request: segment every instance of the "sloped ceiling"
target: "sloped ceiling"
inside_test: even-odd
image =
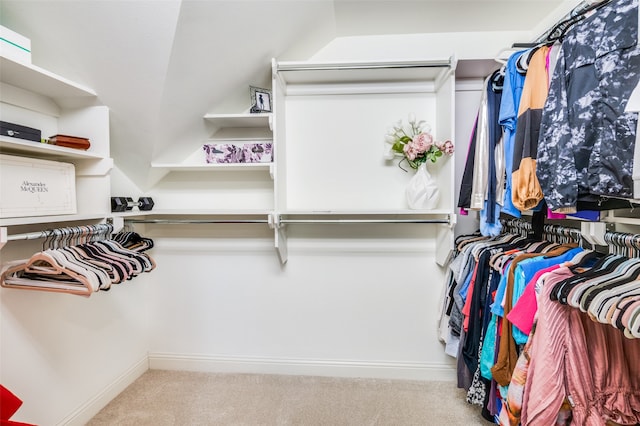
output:
[[[310,0],[1,0],[0,5],[0,24],[31,38],[34,64],[94,89],[99,95],[99,101],[111,109],[111,151],[118,167],[142,190],[149,188],[158,177],[150,173],[149,165],[154,158],[171,155],[176,162],[189,153],[185,146],[196,146],[208,135],[202,116],[208,112],[244,112],[249,106],[248,85],[269,86],[271,59],[305,60],[338,37],[449,32],[528,31],[535,33],[548,16],[571,9],[578,1],[499,1]]]

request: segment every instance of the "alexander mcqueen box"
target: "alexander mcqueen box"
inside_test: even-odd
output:
[[[75,169],[74,164],[0,154],[0,218],[9,218],[54,215],[73,214],[77,213],[75,186]]]

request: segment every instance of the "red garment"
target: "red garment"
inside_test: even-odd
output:
[[[0,426],[34,426],[36,425],[19,422],[14,421],[10,420],[4,420],[0,419]]]
[[[9,420],[21,406],[22,402],[19,398],[6,388],[0,384],[0,426],[35,426],[33,425]]]
[[[464,305],[461,311],[464,317],[463,324],[463,329],[468,332],[469,318],[471,314],[471,301],[476,279],[478,266],[478,264],[476,261],[468,289],[467,293],[467,297]]]

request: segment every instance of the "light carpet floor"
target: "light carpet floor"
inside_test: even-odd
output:
[[[373,379],[354,379],[296,376],[237,374],[223,374],[154,370],[149,370],[112,401],[89,422],[87,426],[118,425],[155,425],[311,425],[351,426],[370,425],[459,425],[469,426],[490,424],[480,416],[480,408],[465,403],[465,392],[451,382],[427,382]]]

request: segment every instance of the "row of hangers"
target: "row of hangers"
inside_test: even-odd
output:
[[[2,287],[55,292],[88,296],[99,290],[108,290],[114,284],[120,284],[135,277],[144,272],[150,272],[156,265],[152,258],[144,252],[153,247],[153,241],[134,232],[120,232],[112,236],[113,226],[109,224],[71,227],[45,231],[42,251],[33,254],[30,258],[11,262],[5,265],[0,276],[0,283]]]
[[[584,243],[580,230],[575,228],[554,224],[544,224],[543,229],[543,239],[552,242],[560,244],[573,243]],[[502,219],[503,232],[515,234],[518,234],[524,237],[531,235],[533,228],[532,224],[521,219],[517,219]]]
[[[586,19],[588,17],[594,12],[611,2],[611,0],[603,0],[599,1],[585,1],[572,10],[567,17],[559,22],[540,38],[539,39],[539,44],[547,44],[547,45],[562,41],[566,33],[570,28]]]
[[[600,251],[604,250],[608,253],[633,258],[640,257],[640,235],[636,234],[610,231],[605,232],[603,238],[607,246],[598,247],[593,245],[586,241],[579,229],[571,227],[554,224],[544,224],[543,231],[543,238],[548,241],[563,244],[572,242],[577,243],[582,247]],[[518,234],[524,236],[530,235],[533,230],[533,225],[523,219],[501,219],[504,232]]]
[[[610,325],[622,331],[627,338],[640,338],[640,259],[612,254],[603,255],[588,251],[584,251],[574,258],[569,269],[581,271],[575,275],[564,279],[554,284],[550,294],[551,299],[580,310],[588,315],[593,321]]]

